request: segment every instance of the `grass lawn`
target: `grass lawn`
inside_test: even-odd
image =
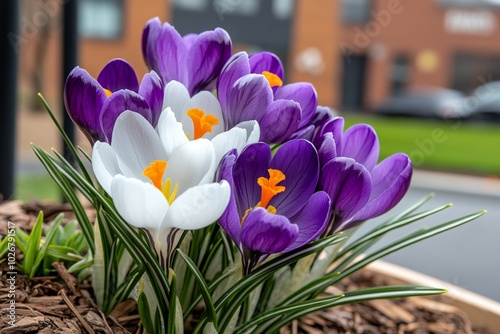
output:
[[[43,174],[39,175],[28,175],[17,177],[15,184],[15,193],[14,198],[26,202],[36,200],[49,201],[53,202],[56,201],[60,201],[61,197],[58,187],[56,184],[48,174]]]
[[[397,152],[403,152],[409,155],[413,162],[415,167],[449,171],[488,175],[500,175],[500,124],[489,124],[471,123],[459,121],[427,120],[407,118],[376,117],[371,115],[353,114],[345,114],[346,127],[358,123],[367,123],[373,126],[377,132],[381,145],[381,159]]]

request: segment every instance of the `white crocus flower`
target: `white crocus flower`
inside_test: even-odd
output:
[[[227,207],[230,195],[230,188],[227,182],[212,183],[213,171],[216,162],[214,147],[208,139],[189,141],[171,110],[167,108],[160,117],[156,131],[147,120],[137,113],[126,111],[119,116],[114,127],[111,145],[103,142],[96,142],[93,148],[92,166],[97,179],[103,188],[111,197],[118,211],[125,221],[136,227],[148,229],[157,248],[166,258],[177,243],[176,233],[178,229],[189,230],[202,228],[217,220]]]
[[[217,165],[221,158],[231,149],[235,149],[239,152],[247,145],[259,141],[260,137],[260,128],[257,121],[246,121],[239,124],[225,132],[225,124],[221,107],[217,98],[210,91],[202,91],[191,97],[186,87],[180,82],[173,80],[166,85],[164,92],[163,109],[170,107],[175,114],[176,119],[180,122],[185,133],[190,140],[204,138],[211,140],[214,146]]]

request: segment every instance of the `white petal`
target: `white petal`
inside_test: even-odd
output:
[[[115,153],[109,144],[107,143],[97,141],[93,146],[92,155],[92,167],[97,180],[104,190],[110,195],[111,183],[114,176],[121,173]]]
[[[212,132],[206,133],[202,138],[212,139],[216,135],[224,131],[224,121],[222,112],[220,104],[218,100],[211,92],[207,91],[201,91],[192,97],[185,106],[185,112],[191,108],[195,108],[203,110],[205,114],[211,114],[217,118],[219,122],[219,124],[212,127]],[[193,127],[191,118],[185,114],[182,123],[186,132],[193,136]],[[188,128],[188,123],[191,128]]]
[[[169,160],[165,175],[167,178],[171,178],[173,186],[177,183],[179,185],[178,196],[188,189],[199,184],[212,169],[215,164],[215,156],[212,143],[206,139],[199,139],[194,141],[189,142],[175,150]]]
[[[134,112],[125,111],[118,117],[113,130],[113,137],[111,145],[117,155],[119,166],[125,176],[134,177],[145,181],[149,180],[141,174],[148,165],[155,160],[167,160],[167,156],[157,133],[149,122],[139,114]]]
[[[164,92],[163,109],[170,107],[176,116],[179,121],[185,112],[185,104],[190,100],[190,96],[188,91],[186,87],[181,83],[172,79],[165,87]]]
[[[194,187],[189,189],[173,202],[164,219],[161,230],[173,227],[187,230],[198,229],[209,225],[219,219],[229,203],[230,193],[230,185],[224,180],[220,183],[212,183]]]
[[[246,143],[247,145],[258,142],[260,139],[260,126],[258,122],[254,120],[250,120],[252,121],[245,121],[238,124],[234,127],[242,128],[246,130],[247,132],[247,141]]]
[[[175,115],[170,108],[166,108],[161,114],[158,123],[157,130],[159,135],[168,159],[169,159],[174,151],[181,146],[185,144],[189,141],[186,135],[182,125],[180,122],[177,122]]]
[[[247,131],[244,129],[235,127],[230,130],[219,134],[211,140],[214,147],[216,164],[217,166],[224,155],[232,149],[235,148],[239,153],[246,146],[247,138]]]
[[[156,232],[160,227],[168,210],[169,206],[167,201],[161,192],[151,184],[143,182],[133,178],[127,178],[121,175],[116,175],[111,184],[111,196],[116,208],[125,221],[134,226],[151,229]]]

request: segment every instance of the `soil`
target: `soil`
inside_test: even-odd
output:
[[[20,273],[16,275],[15,296],[16,326],[9,325],[9,287],[6,262],[0,264],[0,270],[4,273],[0,281],[0,333],[141,333],[142,329],[135,302],[128,300],[117,306],[110,315],[105,316],[94,303],[90,281],[79,284],[74,276],[68,274],[63,263],[53,263],[55,275],[30,279]],[[438,297],[416,297],[404,299],[379,300],[336,307],[304,317],[281,329],[280,334],[304,333],[314,334],[331,333],[376,334],[374,333],[413,333],[417,334],[432,333],[470,333],[487,334],[487,331],[473,326],[465,313],[456,307],[445,303]],[[47,222],[60,212],[65,212],[66,221],[73,219],[71,210],[68,205],[13,202],[0,203],[0,234],[6,235],[7,221],[15,222],[16,226],[29,232],[39,211],[43,209]],[[325,291],[326,296],[365,287],[397,284],[389,279],[366,270],[362,270],[356,274]],[[94,218],[93,211],[89,208],[89,217]]]

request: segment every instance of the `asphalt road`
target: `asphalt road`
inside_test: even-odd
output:
[[[386,257],[386,261],[412,269],[480,294],[500,302],[500,204],[499,181],[468,177],[454,176],[444,180],[449,176],[445,174],[432,174],[428,177],[420,175],[412,185],[404,199],[390,212],[395,213],[416,202],[433,191],[437,195],[421,208],[430,209],[449,203],[454,203],[451,208],[396,231],[380,240],[380,245],[393,241],[423,226],[431,226],[451,220],[468,214],[486,209],[488,213],[474,221],[401,250]],[[358,233],[366,231],[371,224],[382,221],[384,216],[368,222],[360,228]]]

